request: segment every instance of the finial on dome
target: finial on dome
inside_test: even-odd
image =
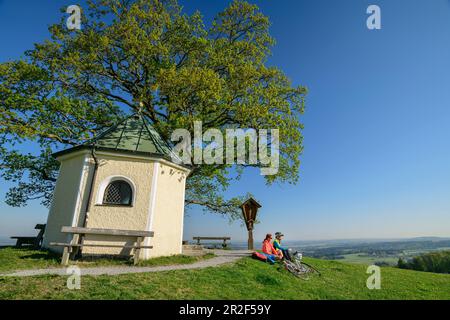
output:
[[[134,116],[135,118],[139,118],[140,115],[141,117],[144,106],[143,102],[141,102],[143,101],[139,102],[139,107],[136,112]]]

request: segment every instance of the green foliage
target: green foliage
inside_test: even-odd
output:
[[[450,273],[450,251],[441,251],[439,252],[432,252],[428,253],[415,257],[409,261],[404,261],[403,259],[399,259],[398,263],[398,267],[404,269],[412,269],[412,270],[429,272],[438,273]]]
[[[397,267],[403,269],[407,269],[407,263],[404,259],[400,258],[399,259],[397,265]]]
[[[49,28],[51,38],[26,52],[25,59],[0,64],[0,105],[1,165],[3,178],[18,184],[8,194],[8,203],[16,206],[25,205],[29,199],[42,198],[45,205],[49,203],[58,165],[48,156],[52,151],[82,143],[123,117],[125,113],[138,110],[142,104],[144,114],[149,117],[163,137],[169,139],[173,129],[185,128],[193,132],[193,121],[203,121],[203,130],[233,128],[280,129],[280,170],[276,176],[266,176],[267,183],[280,182],[297,183],[302,149],[302,125],[299,119],[304,110],[305,86],[293,87],[283,71],[266,63],[275,40],[269,34],[270,20],[260,12],[257,6],[238,0],[234,1],[214,19],[211,27],[206,28],[200,13],[185,14],[175,0],[98,0],[89,2],[89,7],[84,10],[81,30],[71,31],[66,28],[64,19]],[[221,194],[235,177],[230,176],[231,165],[197,165],[188,181],[186,203],[203,206],[208,210],[235,217],[240,216],[236,205],[241,199],[225,200]],[[30,141],[37,144],[38,154],[21,154],[18,147]],[[239,173],[248,166],[241,165],[236,168]]]

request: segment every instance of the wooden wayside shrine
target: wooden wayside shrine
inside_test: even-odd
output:
[[[248,232],[248,250],[254,250],[254,246],[253,235],[254,224],[256,220],[258,209],[262,207],[254,198],[250,197],[249,199],[244,202],[241,206],[241,208]]]

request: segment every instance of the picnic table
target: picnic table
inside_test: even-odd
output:
[[[36,230],[40,230],[37,236],[33,237],[25,236],[14,236],[10,238],[12,239],[16,239],[16,247],[20,248],[23,245],[31,245],[33,248],[38,249],[40,248],[43,240],[43,236],[45,231],[46,224],[37,224],[35,227]]]
[[[197,240],[197,245],[200,245],[202,240],[211,241],[219,241],[217,240],[223,241],[222,247],[225,248],[227,247],[227,241],[231,240],[231,237],[193,237],[193,240]]]

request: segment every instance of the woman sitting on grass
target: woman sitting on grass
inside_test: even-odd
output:
[[[274,264],[277,259],[281,259],[282,257],[278,251],[274,248],[271,241],[272,241],[272,236],[271,234],[267,234],[263,242],[262,249],[263,255],[265,255],[269,263]]]

